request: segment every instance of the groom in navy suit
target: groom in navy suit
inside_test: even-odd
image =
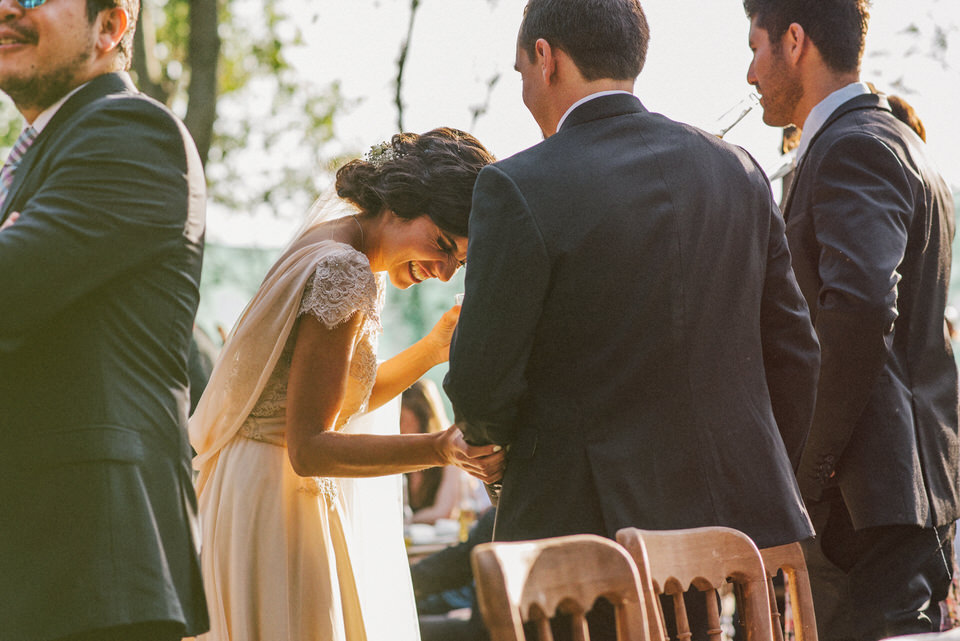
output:
[[[763,173],[748,154],[704,132],[648,111],[631,92],[647,51],[648,28],[637,0],[530,0],[520,29],[516,57],[525,103],[544,133],[545,141],[482,170],[476,184],[471,218],[464,304],[452,345],[446,388],[470,442],[509,445],[494,540],[518,540],[579,533],[613,536],[623,526],[662,529],[720,525],[742,529],[762,547],[803,540],[813,534],[794,475],[811,420],[820,354],[807,309],[791,269],[782,220]]]
[[[0,8],[0,88],[10,96],[27,122],[17,168],[3,168],[0,252],[0,640],[35,641],[171,641],[207,631],[207,617],[197,554],[196,512],[185,427],[189,401],[186,357],[199,296],[205,192],[201,163],[186,129],[165,107],[139,94],[127,76],[138,0],[2,0]]]

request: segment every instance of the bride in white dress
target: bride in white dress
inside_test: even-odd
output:
[[[227,340],[189,427],[195,450],[202,547],[201,562],[212,628],[203,641],[373,641],[374,621],[390,639],[418,639],[416,618],[399,524],[399,485],[392,481],[370,488],[345,478],[396,475],[438,465],[455,464],[484,481],[495,481],[502,473],[504,454],[492,446],[470,447],[455,426],[435,434],[399,435],[393,414],[390,434],[352,419],[383,405],[437,364],[446,361],[459,307],[448,310],[428,335],[402,353],[378,366],[376,349],[386,272],[394,286],[405,288],[432,277],[447,281],[464,262],[472,187],[479,169],[494,159],[471,135],[444,127],[422,135],[400,134],[337,173],[337,195],[322,201],[268,274]],[[373,575],[395,588],[388,591],[365,578]]]

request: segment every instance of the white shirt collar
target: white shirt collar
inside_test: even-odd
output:
[[[33,122],[29,124],[39,134],[52,119],[57,112],[68,99],[88,83],[85,83],[75,88],[52,105],[43,111],[35,118]]]
[[[607,90],[598,92],[585,96],[574,103],[568,108],[559,121],[556,128],[556,131],[560,131],[562,125],[568,116],[579,106],[593,99],[609,95],[621,94],[632,95],[632,93],[622,90]]]
[[[873,93],[868,85],[862,82],[855,82],[831,93],[812,109],[803,123],[800,142],[797,149],[796,159],[798,164],[803,156],[812,139],[835,111],[846,102],[861,95]]]

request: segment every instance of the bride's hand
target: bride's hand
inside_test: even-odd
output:
[[[454,425],[444,431],[437,433],[437,449],[442,459],[448,464],[453,464],[487,484],[497,482],[502,478],[505,466],[505,451],[498,445],[471,446],[464,441],[462,434],[458,426]]]
[[[451,339],[459,318],[461,307],[460,305],[455,305],[447,310],[423,340],[428,344],[435,355],[436,364],[440,364],[449,360],[449,350]]]

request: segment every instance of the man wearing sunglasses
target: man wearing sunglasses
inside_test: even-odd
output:
[[[165,107],[139,94],[125,71],[129,67],[138,0],[0,0],[0,88],[10,96],[25,120],[24,132],[0,172],[0,535],[0,640],[170,640],[205,632],[208,623],[197,559],[195,507],[185,429],[188,404],[187,349],[199,295],[205,193],[201,162],[186,129]]]

